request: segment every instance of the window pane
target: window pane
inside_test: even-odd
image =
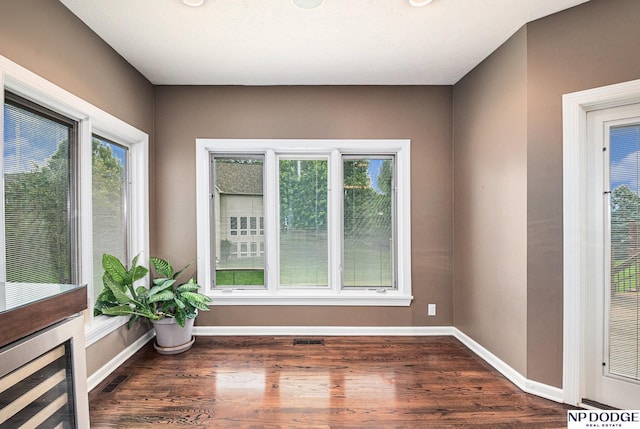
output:
[[[393,179],[394,173],[393,158],[345,158],[343,165],[344,189],[344,211],[343,226],[344,230],[343,249],[343,286],[348,287],[393,287],[393,265],[394,257],[393,234]]]
[[[230,234],[233,235],[237,235],[237,217],[231,217],[230,220]]]
[[[250,220],[250,225],[251,235],[256,235],[257,233],[256,229],[257,227],[257,222],[256,217],[251,217]]]
[[[128,149],[107,140],[94,136],[92,140],[92,214],[93,244],[93,274],[94,296],[98,295],[103,288],[102,279],[103,272],[102,263],[102,254],[108,253],[117,257],[126,264],[129,260],[128,250],[127,191]]]
[[[610,250],[611,264],[609,296],[608,323],[605,330],[608,337],[608,353],[609,361],[608,370],[610,374],[640,382],[640,257],[640,192],[638,179],[640,172],[640,125],[627,125],[610,129],[610,187],[611,191],[610,238]]]
[[[66,124],[42,112],[37,112],[8,100],[4,107],[4,147],[3,151],[6,248],[6,281],[13,282],[53,283],[71,283],[74,277],[72,255],[74,226],[71,220],[74,204],[71,184],[73,143],[75,139],[75,128],[72,123]]]
[[[247,217],[241,217],[240,220],[241,220],[240,225],[241,231],[241,235],[247,235]]]
[[[248,236],[248,218],[254,224],[256,218],[264,216],[263,201],[263,160],[262,156],[248,157],[214,157],[213,188],[215,192],[213,205],[215,222],[215,245],[213,251],[215,255],[215,286],[264,286],[264,255],[259,255],[253,251],[249,252],[249,243],[258,243],[263,246],[264,237]]]
[[[280,286],[328,286],[327,203],[327,160],[280,160],[279,165],[280,227]]]

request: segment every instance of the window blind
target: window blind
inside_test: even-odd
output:
[[[72,251],[74,230],[72,216],[74,209],[73,190],[71,186],[73,144],[75,140],[75,124],[18,98],[7,95],[4,108],[4,145],[3,149],[6,256],[6,281],[40,283],[72,283],[74,274],[72,267]]]
[[[608,338],[609,370],[610,374],[640,381],[640,194],[639,190],[640,174],[640,125],[633,125],[614,128],[610,130],[610,161],[611,217],[610,234],[611,252],[610,295],[608,313]]]

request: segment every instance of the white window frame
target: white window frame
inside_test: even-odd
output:
[[[213,305],[275,305],[370,306],[409,306],[412,300],[411,275],[411,228],[410,139],[378,140],[267,139],[196,139],[196,181],[198,281],[205,286],[206,293],[213,298]],[[267,170],[275,164],[278,155],[328,156],[334,166],[342,166],[342,155],[395,155],[396,171],[397,288],[354,288],[342,289],[339,269],[333,269],[341,264],[339,251],[330,254],[330,275],[333,279],[331,288],[277,288],[277,274],[278,270],[276,240],[279,228],[269,226],[278,223],[277,182],[275,172]],[[265,160],[265,247],[276,251],[267,252],[265,272],[270,287],[263,289],[212,288],[213,268],[211,244],[213,216],[209,205],[212,193],[210,176],[211,168],[210,153],[251,154],[265,154]],[[328,231],[334,243],[341,243],[340,211],[330,209],[330,224],[336,225]],[[341,192],[329,192],[329,207],[341,207]],[[340,189],[341,174],[333,174],[329,189]]]
[[[78,246],[79,262],[79,283],[87,286],[88,312],[85,325],[85,344],[88,346],[126,323],[127,317],[109,317],[103,316],[93,317],[93,305],[95,301],[93,294],[92,185],[92,135],[96,134],[128,148],[130,157],[130,198],[129,255],[141,254],[141,262],[147,266],[149,256],[148,151],[148,135],[143,132],[4,57],[0,55],[0,98],[4,107],[4,92],[9,91],[78,122],[78,149],[79,155],[78,178],[78,187],[79,199],[77,209],[79,216]],[[0,197],[0,257],[4,262],[5,258],[4,211],[4,200]],[[0,263],[0,279],[6,279],[5,265]],[[3,114],[0,123],[0,135],[4,137],[4,119]],[[2,177],[2,162],[3,151],[0,149],[0,177]],[[140,282],[148,285],[148,278]],[[4,196],[3,184],[0,190]]]

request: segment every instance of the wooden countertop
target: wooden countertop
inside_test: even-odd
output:
[[[54,285],[24,284],[0,283],[2,290],[3,303],[0,307],[0,348],[26,336],[83,311],[87,308],[87,295],[86,286],[72,285]]]

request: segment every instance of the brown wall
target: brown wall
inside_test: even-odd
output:
[[[2,0],[0,4],[0,54],[55,84],[149,134],[153,134],[153,86],[58,1],[44,0]],[[115,356],[140,335],[125,332],[123,328],[88,348],[87,353],[88,375],[92,374],[100,365]]]
[[[636,0],[592,0],[588,3],[528,24],[528,138],[527,164],[528,178],[527,198],[528,202],[528,309],[527,313],[528,323],[528,378],[554,386],[562,386],[562,316],[563,294],[562,239],[562,94],[640,78],[640,58],[637,54],[640,40],[640,3]]]
[[[411,139],[412,167],[412,220],[413,294],[415,298],[410,307],[225,307],[215,306],[212,312],[200,314],[198,325],[251,325],[264,326],[275,325],[416,326],[452,324],[452,155],[451,150],[452,128],[452,87],[166,87],[156,88],[156,146],[157,226],[156,231],[158,255],[171,259],[179,265],[196,258],[195,170],[195,138],[294,138],[359,139],[392,138]],[[426,318],[427,303],[437,303],[439,316]]]
[[[2,0],[0,4],[0,54],[59,86],[151,135],[153,124],[153,86],[110,47],[58,1],[44,0]]]
[[[455,325],[474,338],[529,379],[562,388],[563,342],[562,135],[562,94],[640,78],[640,58],[635,54],[640,37],[637,20],[640,15],[640,3],[636,0],[592,0],[587,3],[530,23],[463,79],[455,85],[455,246],[454,303]],[[526,193],[526,202],[512,192],[506,201],[511,209],[516,202],[517,216],[526,221],[526,238],[520,236],[522,226],[516,220],[501,217],[504,205],[492,200],[496,196],[486,192],[487,175],[501,174],[503,179],[515,179],[520,192]],[[507,289],[508,283],[504,281],[505,267],[495,266],[495,261],[486,259],[486,252],[512,249],[507,261],[520,260],[525,245],[527,294],[523,296],[521,272],[510,267],[509,272],[517,272],[513,285],[517,290]],[[525,179],[516,171],[505,171],[506,164],[496,162],[510,156],[509,165],[518,165],[525,159]],[[500,238],[512,233],[516,234],[506,243],[492,243],[490,236]],[[522,78],[526,81],[525,118],[522,117]],[[526,127],[526,153],[522,153],[522,125]],[[488,219],[486,211],[493,206],[498,219]],[[518,332],[526,341],[524,358],[522,339],[513,338]],[[526,315],[525,324],[514,310]]]
[[[151,211],[152,253],[183,263],[195,258],[195,207],[194,138],[408,138],[412,140],[413,285],[415,300],[410,308],[250,307],[216,307],[200,319],[200,325],[338,325],[391,326],[457,325],[530,379],[561,387],[562,373],[562,130],[561,95],[566,93],[640,78],[640,58],[636,54],[640,33],[638,0],[596,0],[531,23],[455,86],[456,110],[455,168],[456,200],[453,208],[452,88],[446,87],[157,87],[154,116],[154,87],[58,2],[47,0],[8,0],[0,2],[0,54],[152,135],[151,171],[162,171],[151,182]],[[88,348],[89,374],[137,338],[140,333],[121,330]],[[522,75],[526,75],[526,155],[522,146]],[[485,256],[493,250],[512,262],[507,272]],[[489,210],[504,210],[499,194],[507,196],[516,217],[498,211],[499,224]],[[514,137],[510,143],[493,124],[498,115],[506,115],[505,127]],[[453,290],[453,212],[455,216],[456,286]],[[427,303],[438,303],[438,317],[426,318]],[[526,295],[523,291],[522,250],[526,247]],[[158,139],[154,149],[154,120]],[[526,220],[526,237],[520,223]]]
[[[454,325],[474,339],[522,374],[526,375],[527,287],[527,168],[527,64],[526,51],[527,35],[525,27],[464,78],[454,86],[454,179],[455,187],[454,210],[454,246],[455,250],[454,297]]]

